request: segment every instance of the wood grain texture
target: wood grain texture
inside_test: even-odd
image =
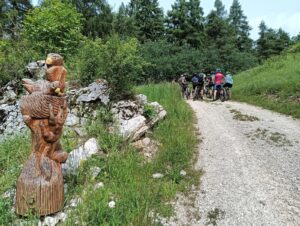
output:
[[[29,80],[23,80],[23,84],[25,88],[30,94],[21,98],[20,105],[21,111],[25,124],[30,128],[32,136],[32,152],[24,166],[20,175],[17,181],[16,204],[16,213],[25,216],[30,214],[41,215],[47,215],[55,213],[62,209],[64,201],[64,188],[61,164],[67,160],[68,154],[62,150],[59,140],[62,134],[62,130],[68,113],[67,102],[63,92],[65,84],[66,69],[62,66],[63,60],[58,54],[51,54],[47,56],[53,57],[52,61],[47,59],[47,61],[56,65],[48,65],[49,69],[47,71],[47,80],[36,82]],[[59,92],[54,91],[58,88],[60,88]],[[57,86],[51,86],[57,84]]]

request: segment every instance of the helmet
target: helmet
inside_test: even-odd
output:
[[[221,72],[221,70],[222,69],[218,68],[217,67],[216,72]]]

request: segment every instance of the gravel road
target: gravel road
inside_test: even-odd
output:
[[[176,215],[163,225],[234,225],[238,226],[247,225],[300,225],[300,121],[258,107],[236,102],[212,102],[188,101],[197,115],[199,131],[203,140],[199,148],[199,154],[196,168],[204,170],[200,187],[192,189],[188,195],[180,195],[175,203]]]

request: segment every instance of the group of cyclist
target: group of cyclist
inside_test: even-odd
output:
[[[227,71],[224,75],[218,67],[216,71],[212,71],[206,75],[203,69],[201,73],[194,73],[191,78],[187,73],[181,75],[178,82],[181,87],[182,91],[182,95],[188,99],[192,94],[193,99],[203,99],[204,93],[209,98],[213,98],[213,102],[220,98],[222,102],[226,99],[231,99],[231,89],[233,85],[233,79],[231,73]],[[189,85],[190,80],[192,84],[192,92],[190,92]]]

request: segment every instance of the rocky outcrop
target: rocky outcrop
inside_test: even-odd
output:
[[[135,141],[142,137],[154,124],[165,117],[167,113],[162,106],[155,102],[148,103],[146,95],[141,94],[137,96],[135,101],[121,101],[114,104],[111,111],[114,116],[115,122],[114,127],[120,135],[126,139],[129,139]]]
[[[96,118],[96,113],[95,109],[100,105],[107,105],[109,102],[109,90],[107,82],[104,80],[97,80],[91,84],[87,87],[76,89],[71,89],[67,91],[69,106],[69,113],[65,125],[68,127],[80,127],[90,118]],[[5,136],[17,133],[23,132],[26,128],[23,122],[19,107],[19,102],[17,99],[16,88],[14,83],[10,83],[1,89],[1,90],[4,95],[0,101],[0,140],[4,138]]]

